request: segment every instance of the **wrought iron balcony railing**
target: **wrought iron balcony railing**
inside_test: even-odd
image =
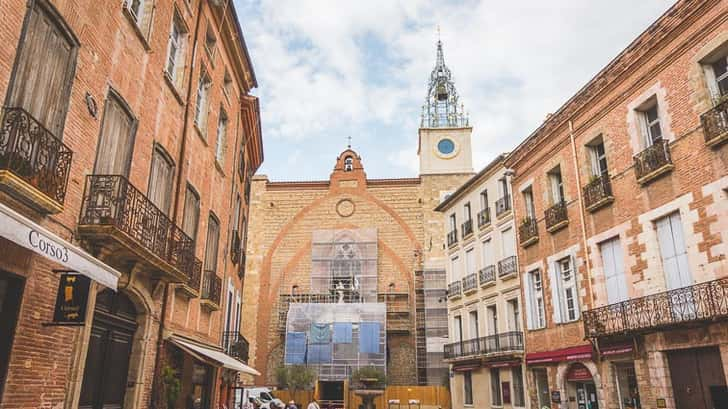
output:
[[[21,200],[47,212],[56,213],[61,211],[64,202],[73,153],[59,138],[48,130],[28,112],[21,108],[13,108],[7,107],[2,109],[2,121],[0,129],[0,185],[22,195]],[[31,195],[24,194],[22,184],[13,180],[6,173],[10,174],[40,192],[55,203],[40,203]]]
[[[595,338],[616,335],[649,332],[672,326],[693,322],[710,321],[728,318],[728,277],[720,279],[625,301],[586,311],[582,314],[586,337]]]
[[[669,143],[663,139],[658,139],[653,144],[634,156],[635,172],[638,183],[645,184],[663,174],[672,170],[674,166],[672,163],[669,146]]]
[[[518,353],[522,353],[524,349],[523,340],[523,333],[520,331],[512,331],[483,337],[447,344],[444,347],[444,359],[454,359],[472,357],[478,357],[505,353],[509,352]]]
[[[478,222],[478,227],[481,228],[491,223],[490,216],[490,210],[489,208],[485,208],[480,211],[477,216]]]
[[[498,274],[500,278],[506,277],[516,273],[518,269],[517,260],[516,256],[510,256],[503,259],[498,262]]]
[[[479,271],[479,282],[481,286],[491,283],[494,283],[496,279],[496,269],[495,265],[489,265]]]
[[[716,146],[727,140],[728,140],[728,98],[726,98],[710,110],[700,116],[706,143],[710,146]]]
[[[462,292],[461,281],[458,280],[450,283],[447,290],[448,298],[456,298],[461,296]]]
[[[223,334],[223,344],[222,346],[225,353],[247,364],[249,357],[249,344],[246,338],[236,331],[225,331]]]
[[[467,293],[476,290],[478,286],[478,278],[477,274],[473,273],[468,275],[462,279],[462,289],[464,293]]]
[[[509,194],[505,194],[502,198],[498,199],[495,203],[496,207],[496,217],[500,217],[506,213],[511,210],[511,201],[510,196]]]
[[[238,278],[243,279],[245,275],[246,263],[247,259],[245,251],[241,251],[240,261],[238,265]]]
[[[519,227],[519,234],[520,244],[525,247],[538,241],[538,234],[537,221],[533,218],[529,217],[524,219]]]
[[[464,239],[473,233],[473,226],[472,219],[470,219],[461,224],[462,232],[462,238]]]
[[[142,193],[131,184],[124,176],[118,175],[87,175],[79,223],[79,233],[91,238],[109,237],[124,245],[142,261],[148,261],[156,267],[178,277],[173,277],[182,282],[188,282],[195,266],[194,242]]]
[[[454,229],[447,234],[447,243],[448,247],[450,247],[454,245],[458,242],[457,229]]]
[[[206,302],[205,304],[212,309],[218,309],[220,306],[222,281],[220,277],[218,277],[215,271],[205,271],[202,283],[201,299]]]
[[[568,224],[568,211],[566,202],[562,200],[549,208],[545,210],[545,222],[547,229],[547,231],[552,232],[556,231],[562,228]]]
[[[237,264],[240,262],[241,252],[241,239],[239,234],[237,230],[233,230],[230,244],[231,248],[230,247],[231,260],[233,264]]]
[[[587,211],[594,211],[612,202],[614,199],[609,175],[605,173],[604,174],[597,176],[584,187],[583,190],[584,204]]]

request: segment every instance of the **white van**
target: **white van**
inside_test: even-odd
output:
[[[283,404],[283,402],[278,399],[274,397],[273,393],[270,388],[266,387],[252,387],[250,388],[246,388],[247,396],[249,398],[253,398],[259,400],[261,403],[260,409],[270,409],[271,402]]]

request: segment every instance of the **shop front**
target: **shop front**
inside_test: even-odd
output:
[[[593,360],[593,350],[591,344],[556,350],[530,353],[526,355],[526,363],[528,367],[528,372],[532,379],[529,383],[531,389],[529,394],[536,408],[585,409],[599,409],[602,395],[597,367]]]

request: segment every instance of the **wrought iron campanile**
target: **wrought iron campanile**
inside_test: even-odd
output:
[[[442,43],[438,38],[437,47],[437,51],[436,64],[431,73],[426,100],[422,108],[421,121],[421,127],[426,128],[450,128],[467,127],[469,121],[468,116],[464,111],[464,106],[459,102],[459,98],[450,69],[445,65],[443,51]]]

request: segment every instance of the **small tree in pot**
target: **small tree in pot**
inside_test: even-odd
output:
[[[288,389],[291,393],[291,398],[295,400],[295,396],[299,390],[309,391],[309,402],[310,400],[310,393],[313,389],[317,379],[317,373],[315,369],[304,365],[291,365],[277,368],[276,373],[276,378],[279,388]]]
[[[383,389],[386,385],[386,377],[383,370],[374,366],[364,366],[352,372],[352,382],[355,387],[363,389]]]

